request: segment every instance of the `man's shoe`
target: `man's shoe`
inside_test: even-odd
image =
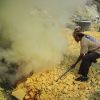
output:
[[[83,75],[80,81],[83,82],[88,80],[88,77],[85,77]]]
[[[74,80],[78,81],[83,82],[88,80],[88,77],[81,76],[76,79]]]
[[[79,81],[82,79],[82,76],[79,77],[74,80]]]

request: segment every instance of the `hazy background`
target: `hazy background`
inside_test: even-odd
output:
[[[22,62],[16,73],[14,75],[6,73],[9,69],[10,70],[7,66],[8,65],[3,65],[4,67],[0,66],[0,74],[6,79],[4,80],[8,79],[12,82],[13,82],[24,75],[29,73],[33,70],[37,70],[43,67],[47,67],[54,66],[58,64],[59,64],[62,59],[63,52],[67,52],[67,43],[61,35],[60,33],[62,28],[64,28],[66,24],[71,22],[70,18],[75,11],[81,7],[81,8],[85,6],[87,1],[88,0],[0,0],[0,58],[4,57],[9,62],[15,62],[17,63]]]

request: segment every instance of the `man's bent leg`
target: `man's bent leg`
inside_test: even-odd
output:
[[[91,67],[92,62],[93,62],[98,58],[100,58],[100,54],[96,53],[97,52],[93,52],[91,53],[87,53],[83,58],[81,63],[80,68],[78,73],[85,77],[87,77],[89,70],[90,65]],[[80,78],[79,77],[79,79],[80,79]]]

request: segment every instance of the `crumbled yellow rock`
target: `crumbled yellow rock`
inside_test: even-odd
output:
[[[24,97],[26,93],[25,90],[20,88],[21,89],[16,89],[16,90],[12,92],[12,96],[13,95],[19,99],[19,100],[23,100],[23,96]]]
[[[4,95],[2,91],[4,90],[1,88],[0,89],[0,100],[7,100]]]
[[[25,93],[22,92],[22,96],[20,92],[20,95],[19,96],[17,91],[21,91],[24,90],[24,88],[26,89],[26,91],[32,89],[33,91],[37,89],[39,89],[41,92],[39,97],[38,100],[90,100],[89,98],[99,98],[100,96],[99,94],[100,90],[100,75],[97,73],[100,73],[100,68],[100,63],[94,64],[96,65],[91,66],[89,76],[89,80],[86,82],[79,82],[75,81],[76,76],[78,76],[77,74],[78,68],[73,69],[72,71],[67,73],[64,78],[60,80],[57,82],[55,81],[67,68],[69,66],[74,62],[79,54],[79,45],[76,43],[75,42],[71,35],[67,34],[67,32],[65,32],[64,35],[68,42],[67,44],[68,50],[66,55],[67,55],[64,60],[60,66],[56,66],[49,70],[49,69],[45,71],[41,72],[38,72],[34,74],[30,77],[23,83],[22,82],[23,86],[20,86],[20,84],[18,86],[16,92],[14,90],[13,94],[17,97],[21,99],[19,100],[23,100],[22,97],[23,98]],[[90,34],[96,37],[96,38],[100,39],[100,33],[95,33],[87,32],[87,34]],[[93,95],[96,93],[97,91],[97,95]],[[79,66],[80,65],[76,66],[79,67]],[[99,70],[96,69],[98,69],[99,67]],[[21,90],[19,89],[23,89]],[[96,99],[98,100],[100,99]]]

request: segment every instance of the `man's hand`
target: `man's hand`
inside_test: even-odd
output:
[[[80,54],[75,63],[70,66],[71,68],[75,68],[75,67],[80,60],[81,60],[84,55],[85,54]]]
[[[72,64],[71,67],[71,68],[75,68],[76,64]]]

